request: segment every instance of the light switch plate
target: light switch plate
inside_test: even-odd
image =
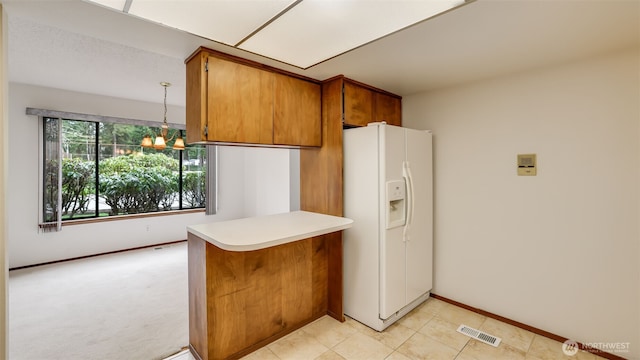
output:
[[[517,154],[517,174],[520,176],[537,176],[537,163],[536,154]]]

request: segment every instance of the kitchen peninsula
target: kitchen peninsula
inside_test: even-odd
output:
[[[238,358],[327,314],[342,320],[343,314],[331,313],[330,302],[342,302],[342,292],[330,291],[331,279],[337,276],[342,277],[341,269],[331,269],[328,237],[321,235],[339,232],[350,227],[353,221],[347,218],[303,211],[188,226],[189,299],[189,332],[191,352],[202,360]]]

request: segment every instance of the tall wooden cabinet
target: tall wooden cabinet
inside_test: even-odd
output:
[[[321,146],[321,92],[320,83],[314,80],[287,73],[259,64],[204,48],[200,49],[186,60],[187,82],[186,100],[187,118],[187,143],[241,143],[263,145],[302,146]]]
[[[300,150],[300,206],[302,210],[338,216],[343,216],[343,126],[363,126],[372,121],[386,121],[391,124],[401,125],[400,97],[340,76],[322,81],[322,134],[323,142],[321,148],[305,148]],[[324,249],[327,253],[329,275],[328,300],[328,314],[343,322],[343,303],[336,299],[342,299],[343,284],[342,271],[343,262],[342,233],[335,233],[321,236],[324,242]]]

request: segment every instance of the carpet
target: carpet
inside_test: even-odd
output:
[[[188,344],[188,311],[187,246],[186,242],[155,248],[149,248],[12,271],[9,274],[9,360],[18,360],[93,359],[100,360],[145,360],[162,359],[179,351]]]

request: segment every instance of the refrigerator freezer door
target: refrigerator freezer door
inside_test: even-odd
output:
[[[355,220],[352,228],[343,231],[344,312],[349,316],[374,328],[379,320],[379,261],[380,223],[379,213],[380,201],[378,197],[379,189],[379,160],[378,129],[373,127],[364,127],[344,131],[344,214]]]
[[[398,227],[387,229],[382,221],[380,229],[381,234],[380,249],[380,318],[385,319],[393,315],[407,304],[406,299],[406,264],[405,243],[403,237],[403,227]],[[403,164],[405,160],[405,128],[389,126],[379,126],[379,137],[380,151],[379,155],[380,165],[380,184],[385,184],[391,181],[403,180]],[[379,198],[385,200],[386,194],[385,186],[381,186]],[[380,218],[384,219],[386,215],[385,206],[380,206],[381,210]]]
[[[432,198],[432,137],[430,133],[423,131],[406,129],[406,153],[411,181],[414,185],[412,189],[412,207],[406,245],[406,299],[407,303],[411,302],[432,289],[433,268],[432,270],[433,246],[432,221],[433,217]]]

